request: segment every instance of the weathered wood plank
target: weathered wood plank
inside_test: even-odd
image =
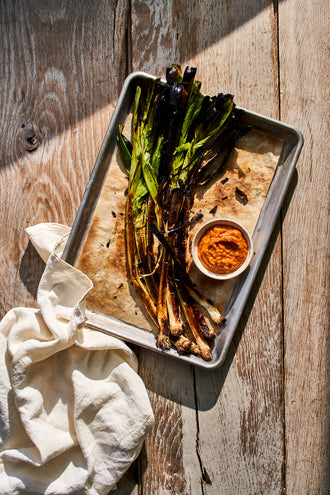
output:
[[[329,457],[330,453],[329,374],[329,247],[330,243],[329,230],[329,178],[328,147],[329,125],[328,111],[330,102],[328,88],[330,68],[328,52],[329,42],[329,12],[326,4],[318,2],[307,3],[296,0],[289,0],[280,5],[279,16],[281,103],[281,118],[302,130],[305,141],[303,152],[298,164],[298,178],[292,201],[284,222],[283,262],[284,274],[285,373],[286,463],[286,485],[288,494],[323,495],[329,493],[330,479]]]
[[[329,245],[328,217],[329,177],[326,165],[327,106],[324,102],[327,92],[325,74],[329,73],[327,53],[327,13],[324,4],[308,5],[297,0],[240,2],[183,0],[162,2],[149,0],[82,2],[77,10],[75,1],[41,3],[15,0],[3,2],[0,12],[1,65],[0,94],[0,118],[3,137],[0,148],[1,233],[0,242],[0,317],[14,305],[33,305],[37,285],[43,266],[22,232],[26,226],[42,221],[72,222],[124,77],[131,67],[162,75],[172,61],[197,66],[204,92],[212,94],[220,90],[233,93],[239,105],[275,118],[279,116],[277,26],[273,5],[279,4],[281,119],[301,128],[305,136],[304,152],[298,166],[298,184],[284,223],[283,247],[285,351],[285,443],[282,424],[283,390],[281,282],[281,239],[274,235],[268,266],[261,271],[258,291],[251,314],[246,312],[224,367],[213,373],[202,372],[143,350],[139,352],[140,372],[146,383],[156,417],[156,424],[138,461],[118,486],[117,493],[154,493],[161,494],[278,493],[325,494],[330,481],[327,465],[329,455],[328,322],[329,273],[325,255],[318,254]],[[319,243],[300,242],[307,228],[311,239],[323,237]],[[132,47],[129,43],[129,2],[132,10]]]
[[[46,221],[71,224],[75,216],[92,167],[107,127],[112,110],[112,105],[122,85],[126,68],[124,51],[126,35],[127,2],[83,2],[77,10],[76,2],[41,2],[16,0],[12,2],[3,2],[0,11],[0,33],[2,49],[0,53],[1,76],[0,83],[0,117],[2,133],[0,152],[1,227],[0,264],[0,317],[13,306],[34,304],[36,289],[43,267],[31,247],[27,249],[27,239],[23,228],[36,223]]]
[[[154,493],[158,495],[167,495],[179,493],[183,495],[202,494],[200,465],[196,448],[197,430],[193,373],[191,367],[168,358],[140,349],[139,354],[139,370],[149,392],[155,416],[155,425],[151,434],[147,437],[142,455],[142,485],[143,493]],[[172,27],[178,17],[174,14],[185,4],[173,2],[155,2],[147,1],[132,1],[132,69],[147,71],[164,77],[166,66],[178,60],[179,46],[176,34]]]
[[[156,423],[152,437],[146,443],[147,458],[171,458],[171,442],[164,438],[158,443],[163,434],[162,412],[166,410],[170,417],[174,417],[171,435],[182,436],[183,428],[178,418],[184,417],[183,398],[188,389],[190,395],[189,404],[190,430],[183,442],[190,446],[191,457],[183,457],[182,476],[194,471],[194,478],[190,493],[218,494],[223,493],[281,493],[283,487],[282,360],[281,265],[281,246],[277,243],[240,344],[239,337],[244,327],[243,323],[224,368],[214,373],[196,371],[197,425],[192,428],[193,404],[191,378],[186,371],[181,376],[181,391],[173,387],[172,380],[178,373],[178,364],[161,360],[143,351],[140,354],[140,369],[146,385],[159,394],[152,392],[152,401],[156,416]],[[133,3],[133,69],[164,75],[165,67],[174,62],[198,67],[198,76],[203,82],[202,90],[211,95],[219,91],[234,92],[238,104],[273,117],[278,117],[278,86],[276,15],[268,2],[252,2],[248,5],[256,16],[251,22],[251,10],[242,6],[232,5],[227,2],[162,2],[141,1]],[[146,466],[142,483],[149,494],[186,493],[185,488],[175,480],[165,485],[171,474],[171,467],[165,463],[154,462]],[[176,403],[172,404],[173,388],[177,395]],[[238,345],[237,356],[233,356]]]
[[[183,495],[201,494],[200,475],[200,469],[196,447],[196,422],[194,384],[192,368],[182,363],[173,363],[173,359],[153,353],[149,351],[139,350],[139,371],[146,384],[155,416],[155,426],[145,441],[145,448],[142,453],[141,481],[144,493],[171,494],[179,493]]]
[[[283,393],[281,380],[282,372],[282,362],[281,313],[279,303],[281,296],[281,276],[277,263],[272,260],[280,257],[280,243],[276,242],[271,260],[263,277],[261,286],[250,315],[246,312],[223,368],[212,374],[198,371],[196,380],[198,398],[200,433],[200,452],[202,463],[208,474],[209,481],[204,490],[205,494],[228,493],[243,494],[266,493],[282,493],[283,483],[282,471],[283,467]],[[257,284],[261,283],[262,274]]]
[[[11,307],[35,305],[36,290],[44,266],[27,239],[23,228],[44,221],[72,224],[109,121],[114,105],[127,73],[127,31],[129,6],[126,0],[83,1],[78,6],[75,1],[45,2],[12,0],[0,2],[0,65],[1,69],[0,88],[0,118],[2,134],[0,149],[0,319]],[[116,493],[137,494],[136,480],[131,471],[120,482]]]
[[[246,314],[224,368],[213,374],[196,371],[196,380],[199,411],[199,438],[201,462],[207,473],[204,489],[204,494],[231,493],[240,494],[265,493],[283,493],[283,436],[282,341],[281,280],[281,254],[280,239],[275,243],[276,236],[274,236],[271,256],[248,320]],[[233,92],[239,105],[272,117],[278,117],[277,54],[276,13],[268,2],[264,2],[262,11],[250,22],[243,23],[227,36],[205,50],[195,58],[195,64],[208,66],[208,84],[214,92],[221,81],[225,91]],[[235,15],[235,5],[226,12],[225,22],[230,22]],[[201,40],[206,29],[202,24],[199,35]],[[214,25],[219,16],[215,14],[212,18]],[[211,74],[215,65],[217,73],[215,77]],[[230,61],[227,67],[223,61]]]

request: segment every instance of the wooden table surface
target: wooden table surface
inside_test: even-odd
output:
[[[244,2],[221,0],[86,0],[79,2],[71,0],[0,0],[0,117],[1,121],[0,160],[1,243],[0,256],[0,317],[15,306],[34,306],[38,283],[44,266],[27,240],[24,228],[43,221],[72,224],[124,79],[132,70],[143,70],[163,77],[167,66],[174,62],[197,67],[203,93],[212,94],[222,91],[234,94],[237,105],[296,126],[304,135],[305,143],[292,184],[253,291],[224,365],[216,371],[204,371],[145,350],[137,349],[140,373],[146,385],[155,415],[155,426],[147,438],[140,456],[120,482],[115,494],[164,495],[174,494],[237,495],[263,494],[317,495],[329,493],[329,222],[329,168],[328,164],[329,108],[329,13],[327,2],[294,0],[248,0]]]

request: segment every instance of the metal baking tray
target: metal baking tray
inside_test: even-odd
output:
[[[164,352],[156,346],[155,334],[109,316],[90,310],[86,310],[86,320],[89,327],[112,335],[129,342],[178,359],[206,369],[214,369],[222,365],[237,327],[271,236],[294,172],[297,161],[303,145],[303,137],[300,131],[280,122],[243,109],[243,120],[255,128],[268,133],[272,136],[283,141],[282,151],[269,189],[253,234],[254,254],[249,269],[238,278],[224,313],[225,321],[215,340],[213,350],[213,359],[207,362],[198,357],[191,355],[179,355],[174,348]],[[136,72],[127,77],[98,155],[63,253],[63,259],[74,266],[77,261],[90,225],[102,187],[111,164],[111,159],[116,149],[117,133],[119,123],[124,123],[132,107],[137,81],[143,79],[156,79],[156,77],[142,72]]]

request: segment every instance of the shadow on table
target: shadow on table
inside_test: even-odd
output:
[[[40,280],[45,268],[45,264],[35,249],[30,241],[22,257],[21,262],[19,269],[19,273],[20,277],[26,288],[35,300],[37,296],[38,287]]]
[[[270,0],[238,2],[223,0],[212,2],[212,12],[202,4],[192,9],[190,0],[183,0],[178,4],[170,2],[165,6],[150,2],[102,2],[87,0],[80,2],[78,10],[72,0],[59,3],[22,2],[8,0],[3,3],[0,22],[0,40],[6,49],[0,53],[0,63],[4,70],[2,76],[0,107],[3,117],[2,126],[3,144],[0,150],[0,169],[13,164],[71,128],[74,147],[76,139],[74,135],[78,123],[117,100],[125,78],[132,70],[142,70],[163,76],[167,66],[175,62],[182,63],[211,46],[256,16],[274,2]],[[145,39],[148,56],[139,58],[135,44],[141,44]],[[170,16],[166,11],[171,8]]]

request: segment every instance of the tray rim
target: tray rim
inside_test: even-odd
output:
[[[292,136],[291,144],[283,139],[284,143],[289,148],[281,153],[289,153],[281,164],[281,156],[277,165],[252,237],[254,244],[261,228],[265,229],[265,241],[255,245],[255,253],[248,270],[238,278],[232,293],[228,306],[237,291],[240,296],[231,306],[227,315],[227,320],[220,330],[213,349],[221,345],[221,351],[217,357],[208,362],[196,356],[190,355],[179,355],[175,349],[164,351],[157,347],[154,332],[132,325],[107,315],[86,308],[86,326],[167,356],[175,358],[201,368],[211,370],[219,368],[223,364],[249,296],[276,223],[294,173],[296,166],[304,141],[301,131],[295,127],[240,107],[245,118],[254,120],[261,124],[276,129],[280,135],[283,131]],[[115,150],[118,124],[123,122],[130,110],[132,102],[132,92],[138,79],[147,79],[156,80],[160,78],[141,71],[132,73],[126,78],[88,182],[70,233],[62,255],[63,260],[74,266],[77,260],[82,247],[98,200],[93,197],[93,187],[96,182],[103,184],[107,173],[111,165],[111,159]],[[275,205],[270,204],[273,198],[274,178],[279,175],[282,182]],[[272,214],[266,229],[262,222],[270,207]],[[283,178],[283,173],[278,172],[280,166],[286,165],[288,170]],[[232,318],[227,325],[228,315]],[[98,195],[103,190],[100,186]],[[261,131],[265,128],[257,126]]]

